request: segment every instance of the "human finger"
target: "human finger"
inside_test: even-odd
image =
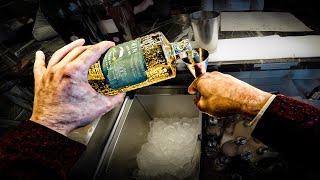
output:
[[[70,51],[79,46],[82,46],[85,42],[85,40],[83,39],[79,39],[63,47],[55,52],[52,56],[49,62],[47,67],[50,68],[62,60]]]

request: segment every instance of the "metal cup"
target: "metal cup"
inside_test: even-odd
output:
[[[188,61],[184,60],[184,62],[189,70],[195,78],[198,77],[199,77],[203,74],[206,73],[207,68],[208,64],[208,62],[209,52],[206,50],[202,48],[196,48],[194,49],[199,55],[199,59],[192,64]]]
[[[217,47],[218,41],[218,37],[220,18],[220,13],[213,11],[198,11],[196,12],[195,12],[190,15],[191,23],[194,35],[195,40],[199,47],[203,48],[207,50],[211,53],[215,51]]]
[[[192,63],[188,60],[190,59],[183,59],[184,62],[191,73],[195,78],[199,78],[200,77],[204,74],[205,74],[207,69],[208,63],[209,52],[206,50],[202,48],[195,48],[194,50],[198,52],[199,57],[198,59],[194,59],[194,63]],[[197,92],[196,95],[196,100],[199,100],[201,96],[200,92]]]

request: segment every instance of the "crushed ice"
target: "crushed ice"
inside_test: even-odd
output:
[[[137,155],[137,161],[139,169],[138,176],[148,179],[153,178],[158,179],[162,179],[166,177],[170,177],[174,179],[183,179],[192,176],[196,171],[199,162],[200,145],[197,139],[199,133],[200,135],[200,125],[199,118],[156,118],[150,122],[150,131],[148,135],[148,141],[142,146],[140,151]]]

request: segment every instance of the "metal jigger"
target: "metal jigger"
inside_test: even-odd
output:
[[[191,73],[196,79],[206,73],[208,62],[209,53],[207,50],[200,48],[195,48],[194,50],[193,48],[193,53],[187,58],[182,59]],[[196,94],[196,98],[199,99],[200,99],[201,95],[200,92],[197,92]]]
[[[184,58],[183,60],[187,67],[191,73],[195,78],[199,77],[205,73],[207,69],[208,63],[209,52],[206,50],[202,48],[196,48],[192,51],[194,51],[194,55],[193,53],[192,57]]]

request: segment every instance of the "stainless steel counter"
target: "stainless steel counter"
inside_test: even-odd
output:
[[[208,72],[216,70],[229,74],[263,90],[276,93],[281,93],[289,96],[294,97],[319,105],[319,100],[315,100],[307,99],[314,88],[320,85],[320,58],[286,58],[288,59],[252,60],[248,61],[210,62],[208,68]],[[128,113],[130,108],[128,105],[116,108],[102,117],[92,125],[79,131],[88,133],[78,140],[87,143],[87,149],[73,169],[71,177],[83,179],[103,178],[107,176],[106,168],[107,158],[111,156],[109,147],[115,147],[115,141],[114,136],[119,133],[119,127],[124,126],[125,120],[121,119],[119,115],[126,111]],[[194,79],[183,63],[178,63],[177,68],[178,70],[176,78],[128,93],[125,104],[134,101],[128,97],[143,96],[155,96],[186,95],[188,86]],[[262,36],[276,34],[281,36],[294,35],[303,35],[318,34],[317,32],[307,33],[288,33],[266,32],[219,32],[219,39]],[[162,31],[171,42],[181,33],[182,27],[172,19],[167,22],[163,22],[153,31]],[[167,100],[174,102],[171,98]]]
[[[316,105],[320,105],[319,100],[312,100],[307,98],[314,88],[320,85],[320,69],[268,69],[262,70],[262,69],[242,71],[233,66],[236,70],[232,71],[226,72],[252,85],[269,92],[280,93],[303,100]],[[105,172],[106,154],[109,147],[117,126],[119,126],[121,111],[125,111],[124,106],[116,108],[102,117],[96,126],[88,143],[86,151],[73,169],[73,176],[77,178],[86,179],[91,179],[94,177],[102,177],[106,176]],[[128,93],[127,102],[133,101],[128,97],[143,96],[168,96],[180,94],[181,95],[186,95],[188,85],[193,81],[193,76],[186,70],[181,69],[178,73],[176,78],[171,80],[137,90],[137,91]],[[176,103],[176,100],[172,98],[167,99],[168,103]],[[190,100],[189,105],[194,105]],[[187,102],[181,102],[181,104],[187,104]],[[162,107],[158,107],[160,111]],[[209,69],[214,67],[210,66]]]

